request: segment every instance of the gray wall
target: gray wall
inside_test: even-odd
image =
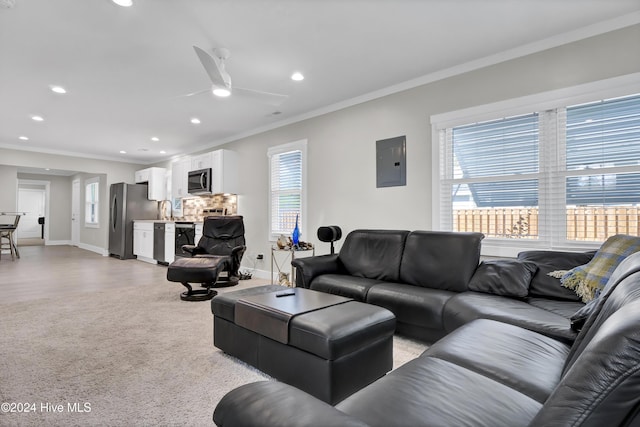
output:
[[[82,244],[89,245],[96,248],[101,248],[108,249],[108,233],[109,211],[109,188],[107,185],[107,174],[84,173],[80,173],[71,177],[71,181],[76,180],[80,180],[80,240]],[[86,200],[85,193],[85,188],[88,180],[98,177],[99,181],[99,215],[98,219],[99,223],[99,228],[91,228],[85,226],[85,204]],[[71,202],[68,204],[71,206]]]
[[[0,163],[0,212],[4,211],[7,212],[14,212],[17,208],[17,168],[13,166],[1,165]]]
[[[256,253],[265,253],[266,259],[255,266],[260,269],[269,270],[268,213],[267,147],[303,139],[308,139],[308,229],[302,240],[317,242],[315,231],[319,225],[336,224],[341,226],[345,234],[351,230],[364,227],[418,229],[432,229],[431,206],[431,115],[524,96],[628,74],[640,71],[640,57],[637,53],[640,24],[462,74],[239,140],[222,146],[239,152],[241,161],[238,212],[245,216],[246,236],[249,248],[246,265],[251,267]],[[92,173],[105,174],[105,187],[114,182],[133,182],[133,172],[145,166],[10,150],[0,148],[0,164],[16,166],[47,167]],[[403,187],[375,188],[375,140],[407,135],[407,185]],[[15,195],[0,194],[0,202],[8,204],[15,203]],[[320,244],[317,253],[328,253],[328,244]],[[101,242],[87,235],[82,237],[96,245]],[[158,166],[171,167],[168,161]],[[103,242],[108,238],[104,231]]]
[[[43,175],[35,174],[17,173],[18,179],[23,180],[48,181],[50,184],[49,217],[45,219],[49,229],[49,241],[69,241],[71,237],[71,178],[67,176]]]
[[[100,229],[90,229],[83,226],[85,218],[81,218],[80,237],[80,245],[106,251],[108,247],[108,190],[111,183],[121,182],[134,183],[134,172],[147,167],[146,165],[134,164],[95,159],[31,152],[0,148],[0,181],[3,185],[0,191],[0,210],[16,210],[18,167],[41,168],[47,168],[77,172],[75,176],[79,178],[81,183],[81,216],[84,215],[84,181],[92,177],[100,176]],[[48,175],[32,174],[23,174],[31,179],[51,181],[51,196],[50,210],[51,220],[56,225],[50,227],[49,241],[71,241],[71,183],[74,176],[63,178]],[[4,184],[6,182],[14,182],[13,187]]]
[[[315,230],[322,225],[336,224],[342,226],[344,234],[356,228],[431,229],[432,185],[432,148],[430,116],[437,114],[615,77],[640,71],[640,57],[637,53],[640,25],[630,27],[452,77],[239,140],[223,146],[239,153],[241,158],[239,213],[244,215],[248,248],[246,266],[252,267],[257,253],[265,253],[266,260],[256,265],[259,269],[269,270],[268,214],[267,147],[303,139],[308,139],[308,229],[302,240],[319,243],[317,253],[328,253],[328,244],[316,242]],[[375,141],[400,135],[407,136],[407,185],[403,187],[375,188]]]

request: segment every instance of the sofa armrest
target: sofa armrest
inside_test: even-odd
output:
[[[296,269],[296,286],[298,287],[309,288],[312,280],[317,276],[324,274],[329,274],[338,273],[340,269],[340,265],[337,254],[330,255],[325,255],[293,259],[292,264]]]
[[[340,411],[326,403],[298,389],[283,383],[272,381],[262,381],[241,386],[226,394],[217,405],[213,414],[213,421],[219,427],[259,426],[281,427],[311,426],[320,424],[327,427],[344,427],[348,426],[359,427],[367,426],[367,424]]]

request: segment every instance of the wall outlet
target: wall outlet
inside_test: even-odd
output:
[[[262,254],[258,254],[256,257],[257,260],[262,260],[264,259],[264,255]]]

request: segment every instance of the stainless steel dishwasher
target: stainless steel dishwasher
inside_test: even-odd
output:
[[[169,259],[168,261],[165,257],[165,223],[156,222],[154,225],[153,254],[153,258],[160,264],[168,264]]]

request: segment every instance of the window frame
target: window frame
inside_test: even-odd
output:
[[[99,211],[100,207],[100,177],[94,177],[84,181],[84,224],[85,228],[100,228],[100,216],[101,216]],[[97,220],[94,222],[89,221],[88,210],[90,205],[94,205],[96,214]],[[87,195],[90,186],[95,186],[96,190],[96,199],[93,201],[89,201]]]
[[[304,139],[275,146],[269,147],[267,151],[268,173],[268,241],[275,242],[283,232],[272,230],[273,208],[273,195],[271,187],[272,185],[272,160],[273,156],[295,151],[301,151],[301,169],[302,181],[301,185],[300,228],[299,226],[301,241],[306,236],[307,224],[308,221],[307,214],[307,140]],[[291,236],[291,231],[286,236]]]
[[[627,96],[640,93],[640,72],[628,75],[542,93],[464,109],[431,116],[432,136],[432,226],[434,230],[446,229],[441,217],[441,208],[446,207],[447,199],[440,193],[445,171],[441,171],[441,164],[445,159],[441,147],[444,131],[459,126],[536,112],[541,115],[558,114],[555,110],[605,99]],[[538,240],[530,240],[486,238],[483,243],[482,254],[489,256],[516,256],[518,252],[525,250],[540,249],[579,251],[598,248],[601,243],[574,241],[566,240],[566,234],[558,234],[558,220],[552,225],[553,219],[546,216],[546,212],[550,212],[550,207],[559,204],[566,206],[561,194],[553,193],[548,197],[539,199],[540,223],[540,234]],[[545,156],[563,156],[564,136],[559,129],[541,127],[541,132],[555,132],[554,144],[541,144],[540,161],[540,179],[547,179]],[[560,171],[558,176],[575,175],[575,171]],[[564,162],[564,158],[559,158],[555,166]],[[540,186],[547,185],[547,182],[539,181]],[[555,236],[544,233],[553,230]]]

